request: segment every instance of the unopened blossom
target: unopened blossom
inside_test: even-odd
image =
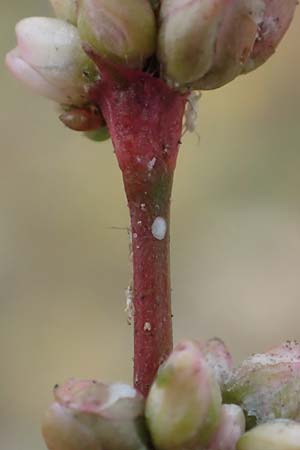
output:
[[[95,142],[102,142],[107,140],[111,137],[110,136],[108,129],[105,127],[101,127],[95,130],[85,131],[85,133],[84,133],[87,138]]]
[[[223,396],[226,402],[235,403],[239,404],[247,413],[248,419],[248,426],[251,427],[256,423],[260,423],[275,418],[300,419],[300,345],[296,342],[288,342],[266,353],[254,355],[244,361],[239,368],[236,369],[226,386]]]
[[[221,409],[221,396],[219,387],[212,370],[207,363],[205,357],[196,342],[186,341],[177,345],[167,361],[162,365],[150,390],[146,403],[146,419],[155,447],[161,450],[173,450],[185,448],[195,449],[208,443],[219,424]]]
[[[297,0],[198,0],[194,1],[184,0],[163,0],[160,12],[161,26],[159,32],[158,56],[163,66],[164,75],[169,83],[178,87],[193,89],[212,89],[217,88],[229,82],[242,73],[252,70],[264,62],[274,51],[287,29],[293,17]]]
[[[236,450],[300,450],[300,424],[290,420],[274,420],[256,427],[242,436],[237,445]]]
[[[220,423],[209,444],[205,450],[236,450],[236,445],[238,441],[245,431],[245,417],[243,412],[241,408],[236,405],[232,404],[230,405],[222,405]]]
[[[76,25],[77,21],[77,17],[78,11],[79,0],[50,0],[54,10],[57,17],[67,21],[73,24],[74,25]]]
[[[289,26],[298,0],[161,0],[74,0],[50,0],[58,19],[34,18],[26,19],[17,26],[18,47],[7,55],[7,64],[11,72],[33,90],[60,103],[80,105],[88,97],[82,87],[82,75],[94,82],[92,65],[81,48],[89,46],[93,52],[105,60],[137,69],[146,69],[160,74],[171,86],[185,90],[213,89],[222,86],[241,74],[251,71],[263,63],[275,50]],[[80,87],[74,85],[74,77],[78,79],[78,74],[81,79]],[[28,53],[41,56],[37,59],[28,57]],[[156,52],[158,59],[152,58],[150,66],[146,65]],[[63,74],[63,84],[56,83]],[[23,44],[26,40],[26,55]]]
[[[113,384],[109,385],[94,381],[87,381],[71,380],[62,386],[54,388],[55,403],[51,405],[44,418],[42,430],[45,441],[49,450],[146,450],[146,444],[144,440],[145,434],[143,419],[144,399],[131,387],[124,384]]]
[[[265,0],[265,8],[263,20],[259,23],[258,34],[254,46],[251,52],[250,57],[244,66],[243,71],[246,72],[253,70],[265,62],[275,51],[278,45],[284,36],[291,23],[298,0]]]
[[[75,107],[67,109],[58,118],[69,128],[75,131],[87,131],[96,130],[105,126],[104,119],[100,111],[96,106],[92,105],[87,105],[86,107],[76,108]]]
[[[95,71],[93,64],[82,50],[80,38],[76,27],[62,20],[53,18],[31,17],[20,21],[16,26],[17,48],[10,52],[6,58],[7,66],[14,76],[40,95],[43,95],[59,103],[79,105],[86,102],[86,94],[84,90],[84,85],[87,76]]]
[[[228,349],[225,344],[221,339],[217,338],[212,338],[205,342],[199,342],[199,346],[205,357],[208,364],[212,369],[217,380],[221,388],[222,388],[229,379],[231,375],[233,368],[233,360],[231,355]]]
[[[80,2],[78,18],[78,27],[81,39],[91,45],[99,55],[110,60],[117,63],[122,63],[130,67],[137,68],[142,68],[145,59],[155,52],[156,40],[156,26],[154,13],[148,0],[85,0]]]

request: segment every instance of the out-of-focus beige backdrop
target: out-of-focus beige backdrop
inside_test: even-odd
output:
[[[5,52],[15,45],[14,24],[24,16],[49,14],[50,10],[46,0],[11,0],[2,3],[0,21],[1,97],[0,120],[0,351],[0,450],[44,450],[39,428],[40,417],[51,398],[51,386],[72,376],[127,381],[131,380],[132,330],[126,323],[124,292],[129,280],[128,241],[126,231],[113,228],[127,226],[128,218],[120,175],[110,143],[94,144],[59,124],[54,106],[46,100],[33,96],[9,76],[2,64]],[[250,352],[261,351],[287,338],[300,338],[300,74],[299,9],[292,28],[272,61],[256,72],[239,79],[221,90],[205,94],[201,100],[197,134],[186,136],[179,158],[173,199],[172,230],[172,266],[175,338],[221,336],[231,348],[237,362]]]

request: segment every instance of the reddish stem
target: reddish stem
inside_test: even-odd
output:
[[[130,191],[130,184],[126,178],[124,179],[131,219],[132,235],[133,267],[134,330],[134,382],[137,389],[146,395],[160,365],[166,358],[172,350],[172,325],[170,279],[169,233],[170,225],[170,198],[172,186],[172,173],[165,179],[161,180],[162,186],[155,184],[145,186],[145,190],[134,192]],[[155,193],[157,187],[159,192]]]
[[[170,290],[169,237],[170,221],[170,202],[173,174],[175,168],[182,129],[182,119],[187,98],[172,90],[161,80],[142,72],[132,71],[109,65],[90,53],[100,68],[102,79],[91,92],[91,99],[99,105],[110,132],[118,161],[121,169],[130,212],[132,233],[133,269],[134,337],[134,384],[139,391],[146,395],[160,365],[169,354],[172,348],[172,324]]]

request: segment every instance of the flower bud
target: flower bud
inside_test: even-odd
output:
[[[74,25],[78,24],[77,23],[78,4],[79,0],[50,0],[56,15],[59,18],[69,22]]]
[[[245,431],[245,417],[243,412],[241,408],[236,405],[232,404],[230,405],[222,405],[220,423],[215,433],[206,450],[236,450],[236,445],[238,441]]]
[[[279,347],[264,354],[258,354],[251,357],[244,361],[238,369],[234,371],[233,375],[225,387],[223,394],[223,398],[226,403],[237,403],[246,411],[248,418],[248,427],[275,418],[300,419],[300,405],[299,401],[300,383],[300,345],[295,342],[288,342]]]
[[[212,89],[217,88],[231,81],[240,74],[258,66],[270,56],[289,26],[295,10],[296,0],[282,1],[278,0],[197,0],[192,2],[188,0],[163,0],[160,13],[161,25],[159,33],[158,57],[162,63],[165,77],[169,83],[182,88],[197,89]]]
[[[101,127],[96,130],[88,131],[83,134],[90,140],[96,142],[102,142],[107,140],[110,139],[110,135],[108,130],[107,127]]]
[[[265,0],[266,6],[264,16],[258,27],[258,35],[250,56],[243,69],[244,72],[248,72],[255,69],[262,64],[275,52],[276,48],[284,36],[293,18],[298,0]]]
[[[58,19],[50,18],[34,17],[21,20],[16,27],[16,31],[18,47],[13,53],[10,53],[7,59],[7,66],[15,76],[37,92],[45,95],[50,98],[57,99],[62,103],[73,104],[81,104],[86,101],[86,96],[84,90],[84,86],[85,80],[83,74],[88,74],[95,70],[94,66],[81,48],[81,43],[77,29],[72,25]],[[24,74],[22,74],[22,67],[25,69]]]
[[[160,368],[156,378],[150,390],[146,403],[146,418],[152,439],[155,447],[161,450],[174,450],[184,448],[194,449],[207,444],[219,424],[221,405],[221,396],[218,384],[197,343],[191,341],[187,341],[177,345],[168,359]]]
[[[143,417],[144,402],[140,394],[128,385],[118,384],[107,385],[96,381],[84,381],[70,380],[64,386],[54,388],[54,394],[56,401],[47,412],[43,422],[42,432],[49,450],[146,450],[146,445],[143,439],[144,428]]]
[[[201,349],[205,356],[207,362],[213,371],[217,381],[222,388],[229,379],[231,375],[233,367],[233,362],[232,357],[229,351],[222,340],[218,338],[213,338],[204,343],[199,343]]]
[[[68,104],[73,101],[74,95],[76,93],[66,90],[60,89],[52,85],[44,78],[34,69],[21,58],[18,48],[17,48],[7,53],[5,62],[7,67],[13,76],[24,84],[35,93],[42,96],[49,98],[49,99],[61,104]]]
[[[243,435],[238,442],[236,449],[238,450],[300,450],[300,424],[296,422],[288,420],[275,420],[258,426]]]
[[[156,38],[156,26],[154,13],[148,0],[112,0],[85,0],[80,3],[78,19],[78,27],[81,39],[91,45],[97,53],[104,57],[109,58],[112,62],[124,64],[134,68],[142,67],[144,60],[155,52]]]
[[[69,128],[75,131],[80,131],[82,132],[96,130],[106,125],[100,110],[93,105],[89,105],[84,108],[72,108],[65,111],[58,118]]]
[[[195,82],[210,69],[215,38],[221,17],[224,12],[224,6],[220,0],[200,0],[192,2],[188,0],[164,0],[161,5],[160,14],[161,26],[159,30],[158,43],[158,56],[163,66],[164,74],[167,80],[179,86],[185,86]]]

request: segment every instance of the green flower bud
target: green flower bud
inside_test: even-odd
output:
[[[160,20],[161,24],[158,41],[158,57],[162,64],[165,78],[172,85],[179,88],[198,89],[215,89],[229,82],[242,73],[252,70],[260,65],[273,53],[289,26],[293,17],[297,0],[163,0],[160,12]]]
[[[124,64],[133,68],[141,68],[145,59],[155,52],[156,40],[156,26],[154,13],[148,0],[112,0],[85,0],[80,2],[78,20],[78,27],[81,39],[91,45],[97,53],[104,57],[109,58],[112,62]]]
[[[221,17],[224,13],[224,6],[222,1],[218,0],[200,0],[191,2],[188,0],[164,0],[161,5],[160,14],[161,28],[160,26],[158,41],[158,52],[159,60],[162,62],[165,76],[169,81],[179,86],[185,86],[196,81],[208,71],[211,65],[212,54],[216,35]]]
[[[237,446],[237,450],[300,450],[300,424],[289,420],[275,420],[258,426],[243,435],[238,442]]]
[[[143,419],[144,402],[140,394],[128,385],[118,384],[107,385],[96,381],[86,381],[70,380],[64,386],[54,388],[54,394],[56,401],[48,410],[43,422],[42,432],[49,450],[147,450],[143,435],[145,431]]]
[[[231,378],[225,387],[223,394],[223,400],[227,403],[234,403],[238,404],[246,411],[248,418],[248,428],[258,423],[277,418],[296,419],[300,419],[300,405],[299,401],[300,383],[300,345],[295,342],[288,342],[279,347],[264,354],[260,354],[254,355],[244,361],[240,367],[235,370]]]
[[[173,450],[185,448],[194,449],[208,443],[219,423],[221,407],[221,396],[219,387],[214,375],[197,343],[190,340],[177,345],[167,361],[162,365],[150,390],[146,403],[146,418],[152,439],[156,448],[160,450]]]
[[[110,139],[110,135],[108,129],[105,127],[101,127],[96,130],[90,131],[85,132],[84,135],[89,139],[95,142],[102,142],[107,140]]]
[[[78,1],[80,0],[50,0],[56,15],[59,18],[69,22],[74,25],[78,24],[77,23]]]

